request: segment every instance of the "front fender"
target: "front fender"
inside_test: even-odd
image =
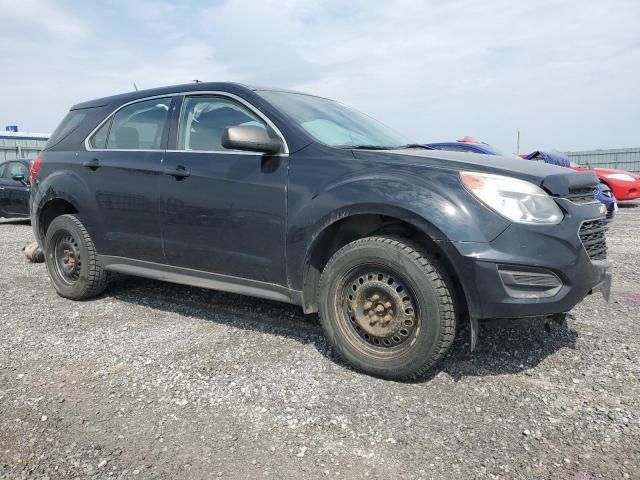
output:
[[[323,187],[308,197],[307,201],[295,210],[290,209],[287,240],[288,263],[291,283],[294,288],[299,288],[303,283],[303,268],[316,240],[325,229],[336,222],[351,216],[361,214],[375,214],[389,216],[412,225],[438,242],[488,242],[494,239],[508,226],[508,222],[473,198],[463,187],[456,173],[442,169],[429,169],[426,176],[411,175],[402,173],[378,172],[344,178]]]

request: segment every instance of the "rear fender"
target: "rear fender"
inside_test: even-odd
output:
[[[48,203],[57,199],[64,200],[74,207],[98,248],[100,250],[100,240],[104,230],[95,201],[95,197],[81,177],[73,171],[60,170],[52,173],[39,182],[33,192],[31,216],[34,232],[37,237],[38,242],[42,245],[44,233],[39,221],[43,210]]]

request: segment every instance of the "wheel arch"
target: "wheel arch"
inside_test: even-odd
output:
[[[60,215],[68,213],[75,213],[79,215],[87,226],[93,232],[100,222],[100,217],[95,210],[95,194],[91,193],[83,178],[78,173],[71,170],[60,170],[51,173],[38,182],[32,192],[31,214],[32,224],[37,241],[42,245],[46,231],[53,219]]]
[[[47,200],[42,206],[38,214],[38,234],[40,239],[44,240],[48,228],[55,218],[65,214],[78,214],[79,210],[72,202],[65,198],[58,197],[54,197]]]
[[[456,292],[455,296],[461,310],[466,310],[467,294],[461,279],[462,277],[451,257],[456,254],[454,248],[439,229],[429,222],[413,213],[397,207],[386,206],[377,210],[373,209],[342,215],[334,215],[334,221],[325,225],[317,234],[307,251],[303,268],[302,305],[305,313],[313,313],[318,311],[317,290],[321,273],[332,255],[345,245],[361,238],[382,233],[403,236],[418,243],[424,249],[434,255],[446,271],[444,272],[451,281]]]

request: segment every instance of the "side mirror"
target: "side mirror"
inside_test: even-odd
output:
[[[281,140],[269,137],[268,133],[264,128],[253,126],[235,126],[226,128],[222,136],[221,143],[224,148],[245,151],[260,152],[270,154],[280,153],[283,149],[283,144]]]
[[[24,175],[13,175],[12,178],[15,181],[21,182],[21,183],[25,184],[29,183],[26,180]]]

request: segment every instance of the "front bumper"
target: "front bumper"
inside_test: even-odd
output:
[[[617,182],[611,185],[611,188],[615,196],[618,201],[623,201],[634,200],[640,198],[640,180],[636,180],[635,182]]]
[[[464,289],[470,315],[478,319],[546,316],[567,312],[591,293],[601,291],[608,300],[611,286],[611,263],[603,259],[591,259],[580,238],[579,233],[582,223],[594,219],[602,219],[599,204],[589,205],[576,205],[566,200],[558,199],[559,203],[565,212],[565,219],[557,226],[531,226],[512,224],[494,240],[488,243],[460,242],[452,243],[458,254],[454,265]],[[513,274],[505,276],[504,271],[516,273],[516,277],[533,283],[530,291],[520,285],[516,288],[505,278],[513,279]],[[557,288],[553,288],[553,278],[557,279]]]

